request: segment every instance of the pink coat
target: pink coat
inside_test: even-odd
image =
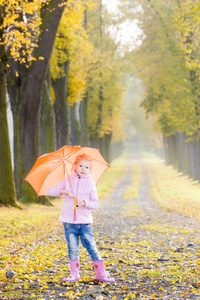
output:
[[[98,197],[96,187],[94,182],[90,175],[79,177],[74,171],[70,176],[65,178],[63,181],[52,187],[48,189],[48,195],[55,197],[61,197],[60,193],[62,189],[72,192],[77,200],[83,200],[86,202],[86,206],[82,207],[78,207],[76,211],[77,213],[77,219],[78,220],[74,221],[74,200],[67,195],[63,195],[63,202],[61,214],[59,220],[60,222],[80,224],[86,224],[93,223],[93,219],[91,213],[91,209],[98,209],[99,205]],[[70,179],[70,184],[69,182]]]

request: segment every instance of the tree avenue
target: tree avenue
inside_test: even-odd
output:
[[[58,0],[44,1],[9,1],[0,1],[1,15],[1,66],[4,71],[0,73],[3,84],[1,95],[2,116],[1,121],[3,125],[0,130],[5,142],[4,143],[6,151],[0,152],[2,166],[0,170],[0,203],[15,205],[16,198],[23,203],[38,201],[43,202],[47,199],[37,198],[35,192],[24,179],[40,154],[52,151],[61,147],[66,144],[76,144],[99,147],[105,158],[110,160],[110,147],[112,135],[119,141],[123,138],[120,120],[120,111],[122,95],[122,68],[119,57],[115,50],[115,43],[106,30],[105,17],[111,21],[111,16],[106,11],[102,4],[91,0],[67,1]],[[10,101],[13,118],[14,142],[14,181],[10,154],[6,113],[6,90]],[[7,188],[6,192],[3,188],[5,177]],[[94,35],[97,26],[98,36]],[[95,143],[92,142],[95,135]],[[92,17],[96,14],[96,19]]]
[[[163,136],[165,155],[167,163],[172,164],[182,172],[187,173],[195,179],[200,180],[199,139],[199,50],[199,9],[200,1],[176,1],[172,0],[168,1],[160,1],[156,0],[150,1],[143,0],[135,2],[125,0],[123,2],[127,12],[129,8],[129,18],[135,18],[139,20],[138,24],[143,31],[142,44],[136,48],[128,55],[138,76],[143,82],[145,90],[145,95],[143,99],[142,106],[145,110],[147,115],[153,115],[155,120],[158,133]]]
[[[0,172],[0,204],[16,205],[16,198],[22,202],[47,201],[46,197],[37,197],[31,186],[24,179],[39,155],[53,151],[67,144],[72,145],[91,146],[99,149],[106,160],[110,162],[111,144],[118,146],[125,138],[137,132],[145,144],[153,147],[163,139],[165,157],[167,162],[196,179],[200,180],[199,139],[199,101],[200,97],[199,82],[200,75],[199,50],[199,0],[194,3],[188,0],[152,1],[143,0],[137,1],[124,0],[120,2],[117,14],[108,12],[102,1],[78,0],[7,1],[6,4],[0,0],[0,38],[0,79],[2,83],[0,96],[1,114],[1,126],[0,130],[4,146],[0,150],[1,165]],[[121,25],[136,20],[140,28],[139,43],[132,48],[125,46],[115,38]],[[6,92],[11,105],[14,126],[14,180],[10,155],[6,109]],[[142,111],[151,119],[146,122]],[[140,112],[138,106],[142,106]]]

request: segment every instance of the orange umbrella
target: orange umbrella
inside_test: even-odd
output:
[[[92,164],[92,168],[90,172],[91,176],[96,184],[103,173],[109,166],[100,153],[98,149],[86,147],[74,146],[65,146],[60,149],[56,151],[40,156],[29,173],[26,177],[25,180],[29,182],[36,192],[38,196],[47,195],[47,192],[50,187],[60,182],[67,176],[72,172],[72,166],[74,162],[77,155],[84,154],[88,154],[93,160]]]

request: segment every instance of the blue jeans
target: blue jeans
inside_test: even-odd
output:
[[[88,252],[90,256],[93,261],[101,260],[101,257],[96,247],[96,245],[90,224],[75,224],[63,223],[65,234],[66,240],[68,244],[68,251],[69,259],[71,260],[75,260],[79,259],[79,237],[80,237],[82,245]]]

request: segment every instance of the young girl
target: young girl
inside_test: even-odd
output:
[[[68,244],[68,253],[70,261],[70,267],[71,273],[70,277],[64,279],[64,281],[73,282],[80,280],[79,271],[79,237],[80,237],[82,244],[87,250],[93,262],[93,266],[95,271],[95,278],[102,282],[106,282],[113,283],[115,280],[109,276],[104,267],[104,263],[96,247],[96,244],[94,240],[94,236],[92,232],[91,225],[93,221],[91,213],[91,209],[97,209],[99,205],[98,197],[95,184],[93,180],[90,176],[90,171],[92,167],[92,160],[89,155],[85,154],[77,156],[73,165],[73,172],[69,177],[67,176],[63,181],[48,189],[48,195],[56,197],[63,196],[64,199],[61,213],[59,221],[63,222],[66,240]],[[73,197],[75,197],[77,203],[76,216],[74,213],[74,202]]]

